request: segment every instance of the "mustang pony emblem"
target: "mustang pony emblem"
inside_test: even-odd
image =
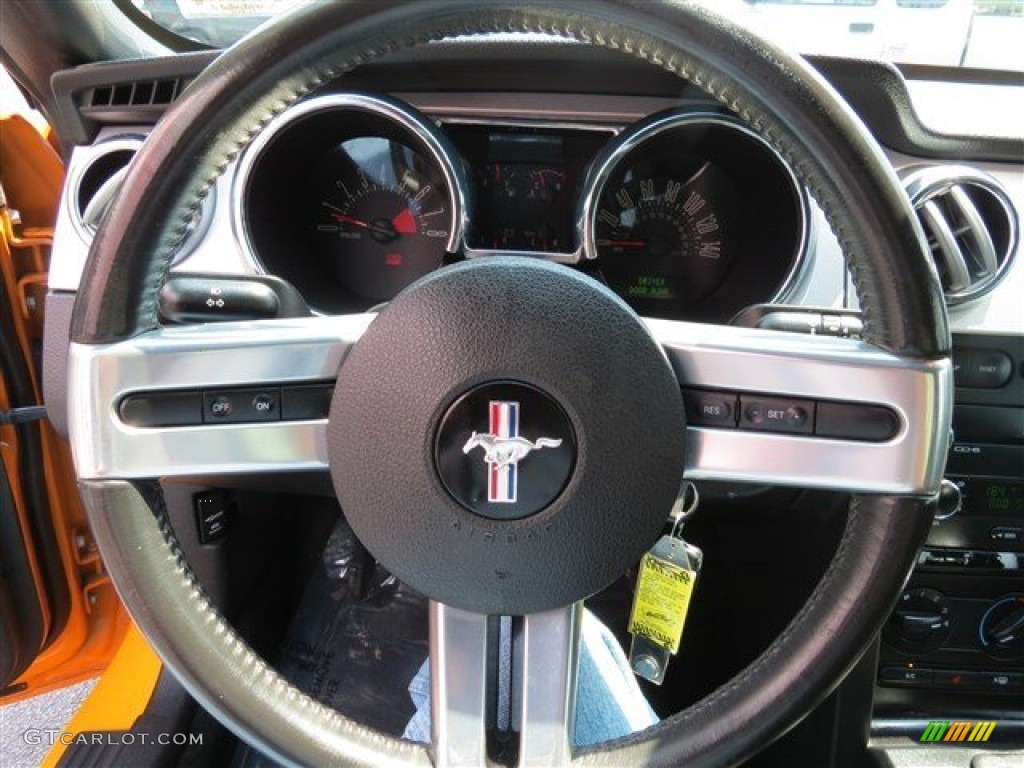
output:
[[[561,446],[562,440],[542,437],[533,442],[523,437],[504,438],[491,434],[481,434],[474,432],[465,445],[463,451],[468,454],[474,447],[483,447],[485,451],[484,459],[487,463],[496,465],[500,468],[519,462],[532,451],[547,447],[553,448]]]
[[[563,440],[541,437],[533,441],[518,435],[518,423],[519,403],[512,401],[489,401],[489,422],[490,432],[481,434],[474,431],[463,447],[463,452],[468,455],[474,448],[481,447],[484,451],[484,460],[489,465],[488,478],[488,501],[494,503],[515,503],[517,499],[518,479],[518,463],[533,451],[543,448],[557,448]]]

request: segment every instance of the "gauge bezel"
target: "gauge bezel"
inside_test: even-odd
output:
[[[808,247],[812,217],[809,196],[784,158],[755,131],[737,118],[718,112],[694,111],[681,108],[657,113],[629,127],[617,135],[596,158],[584,183],[578,211],[578,236],[582,245],[583,259],[580,263],[600,263],[596,245],[596,221],[598,206],[607,184],[619,168],[647,143],[664,134],[682,127],[710,125],[740,133],[770,155],[789,185],[797,205],[798,216],[796,244],[789,267],[775,292],[763,300],[769,304],[784,301],[800,284],[809,264]]]
[[[447,201],[451,209],[453,225],[445,244],[446,254],[459,253],[463,245],[468,213],[467,199],[469,184],[461,165],[447,138],[430,119],[409,105],[394,98],[354,91],[329,93],[309,98],[273,118],[240,157],[231,192],[231,218],[232,228],[247,263],[259,274],[269,274],[255,242],[247,218],[247,199],[253,176],[277,139],[311,117],[337,112],[341,118],[347,113],[361,113],[390,122],[397,128],[397,132],[408,137],[411,146],[423,151],[440,172],[447,186]],[[344,123],[339,123],[338,134],[345,134]]]

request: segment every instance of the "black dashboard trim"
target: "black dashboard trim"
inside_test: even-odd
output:
[[[503,43],[459,41],[418,49],[366,67],[344,78],[346,88],[376,84],[377,89],[403,92],[478,88],[480,72],[466,70],[465,60],[479,54],[479,46],[488,45],[487,59],[495,69],[488,78],[493,90],[555,92],[568,90],[685,98],[699,93],[681,92],[679,81],[642,63],[609,52],[557,42],[513,46]],[[923,123],[912,106],[906,78],[1006,85],[1023,83],[1019,74],[974,69],[967,74],[947,67],[897,66],[883,62],[822,56],[808,56],[810,63],[843,95],[882,144],[896,151],[927,158],[1021,163],[1024,154],[1024,139],[983,136],[955,136],[934,131]],[[55,72],[51,83],[58,106],[56,127],[66,146],[89,144],[105,124],[154,124],[163,111],[149,107],[82,110],[81,97],[90,87],[166,77],[194,77],[220,55],[216,50],[164,57],[106,62]],[[522,59],[524,48],[536,62],[530,69],[517,69],[515,79],[506,78],[503,64],[514,58]],[[581,67],[601,67],[601,77],[583,73]]]

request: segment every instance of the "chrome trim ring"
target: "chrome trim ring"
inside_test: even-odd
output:
[[[452,210],[453,226],[445,246],[447,253],[457,253],[462,245],[467,224],[467,198],[469,186],[461,163],[453,151],[447,147],[448,140],[429,119],[398,100],[357,92],[327,94],[302,101],[274,118],[240,156],[231,189],[231,220],[234,233],[245,258],[257,273],[266,275],[266,270],[251,238],[245,215],[245,199],[251,175],[264,152],[281,133],[300,121],[313,115],[336,111],[362,112],[389,119],[415,140],[421,149],[425,149],[442,174],[448,187],[448,200]]]
[[[807,255],[811,220],[809,196],[797,179],[789,165],[774,148],[757,133],[740,120],[720,113],[683,111],[678,109],[652,119],[645,125],[623,131],[605,149],[595,162],[585,182],[578,212],[577,226],[579,242],[583,245],[584,260],[597,260],[595,233],[598,200],[610,176],[639,146],[667,131],[683,126],[708,124],[721,126],[738,132],[755,141],[774,158],[785,174],[799,203],[800,216],[798,240],[792,263],[777,291],[767,302],[776,303],[784,300],[799,284],[808,266]]]

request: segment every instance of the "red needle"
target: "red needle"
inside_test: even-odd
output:
[[[614,247],[637,248],[641,248],[646,246],[646,241],[640,240],[601,240],[597,242],[600,245],[609,245]]]
[[[369,223],[344,214],[331,212],[330,215],[334,218],[345,223],[364,228],[369,228],[370,224]]]

